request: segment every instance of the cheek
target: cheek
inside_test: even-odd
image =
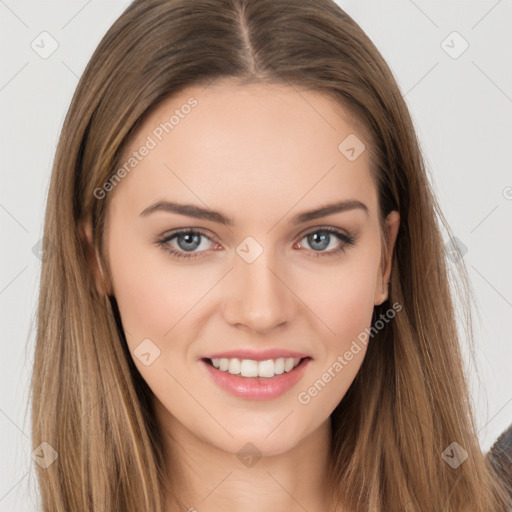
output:
[[[314,287],[304,285],[300,296],[306,298],[305,302],[319,320],[318,334],[322,333],[322,342],[317,344],[317,359],[308,380],[303,385],[297,398],[300,404],[307,405],[306,410],[319,414],[326,411],[332,411],[343,397],[356,376],[366,353],[368,338],[367,334],[370,327],[374,308],[375,285],[378,273],[378,245],[365,251],[358,251],[357,258],[348,258],[339,264],[317,274]]]
[[[114,292],[123,322],[123,326],[135,341],[139,338],[150,337],[161,338],[186,314],[186,305],[192,306],[197,300],[197,286],[192,286],[196,277],[193,272],[179,271],[166,260],[166,255],[163,249],[134,242],[130,243],[128,237],[123,237],[120,232],[118,236],[112,235],[109,246],[110,266]]]
[[[332,299],[326,310],[331,321],[333,331],[336,332],[337,344],[339,349],[344,349],[347,344],[362,331],[369,326],[374,308],[375,278],[374,272],[372,268],[364,269],[360,269],[357,273],[352,274],[348,279],[340,279],[336,287],[339,291],[335,299],[333,296]]]
[[[182,396],[181,385],[190,390],[193,386],[182,361],[186,355],[188,339],[185,332],[189,326],[187,314],[207,290],[191,285],[197,278],[197,273],[179,271],[167,262],[166,253],[156,246],[150,247],[139,242],[129,243],[129,236],[123,237],[119,231],[117,236],[111,236],[109,247],[109,261],[113,284],[113,290],[118,306],[128,347],[133,360],[143,378],[159,399],[163,399],[167,396],[174,396],[172,406],[179,410],[186,407],[181,402],[187,398]],[[171,376],[177,376],[177,383]]]
[[[333,265],[322,269],[301,282],[297,293],[309,309],[314,312],[324,326],[325,338],[329,349],[334,348],[341,349],[363,330],[369,327],[374,307],[375,289],[378,272],[378,246],[365,251],[361,250]]]

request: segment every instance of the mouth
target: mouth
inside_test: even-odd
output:
[[[234,358],[201,358],[205,363],[211,367],[221,372],[243,378],[258,381],[265,381],[291,372],[313,358],[308,356],[299,358],[281,358],[262,360],[258,360]]]
[[[206,373],[219,388],[231,395],[241,399],[262,401],[275,399],[289,391],[299,382],[312,358],[308,356],[300,358],[278,358],[274,360],[264,360],[260,361],[234,358],[230,359],[224,358],[202,358],[200,362]]]

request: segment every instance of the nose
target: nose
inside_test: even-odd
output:
[[[281,271],[269,254],[264,252],[254,262],[248,263],[242,259],[237,260],[234,269],[225,285],[228,291],[224,311],[225,320],[230,324],[238,327],[242,326],[251,331],[263,334],[267,334],[274,329],[291,321],[295,312],[293,293],[287,286],[285,273]]]

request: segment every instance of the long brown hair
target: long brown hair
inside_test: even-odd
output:
[[[90,254],[96,254],[107,272],[102,246],[108,197],[99,200],[94,191],[105,184],[117,169],[124,149],[144,117],[164,99],[193,84],[207,84],[219,79],[235,79],[240,83],[279,83],[321,92],[335,98],[363,127],[372,156],[372,172],[378,188],[381,222],[390,211],[398,210],[401,221],[393,258],[389,300],[403,305],[403,310],[372,338],[359,374],[331,416],[333,439],[330,472],[333,504],[345,504],[359,511],[505,511],[505,498],[479,448],[462,363],[441,228],[451,235],[432,192],[410,114],[388,65],[360,27],[331,0],[134,0],[107,32],[82,75],[63,125],[52,172],[44,228],[45,241],[39,302],[36,347],[32,384],[33,448],[46,441],[59,457],[45,468],[36,466],[44,512],[123,512],[129,510],[163,512],[163,491],[166,481],[161,441],[150,403],[151,391],[138,372],[127,349],[115,298],[98,292],[90,265]],[[443,452],[455,442],[467,452],[468,458],[455,469],[443,460]],[[94,247],[89,246],[79,227],[85,218],[92,221]],[[461,260],[461,284],[467,286],[467,277]],[[386,303],[376,307],[376,316],[385,311]]]

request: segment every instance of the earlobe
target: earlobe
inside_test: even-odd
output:
[[[400,221],[400,214],[396,211],[391,211],[385,219],[386,232],[388,243],[383,259],[383,263],[379,277],[380,281],[380,286],[377,282],[375,297],[375,305],[381,305],[388,297],[389,284],[391,280],[391,273],[394,248],[398,233]]]
[[[80,235],[86,247],[86,254],[90,272],[91,271],[95,284],[97,290],[100,295],[106,295],[104,274],[101,267],[101,263],[96,250],[93,239],[92,226],[90,219],[84,219],[79,222],[78,228]]]

